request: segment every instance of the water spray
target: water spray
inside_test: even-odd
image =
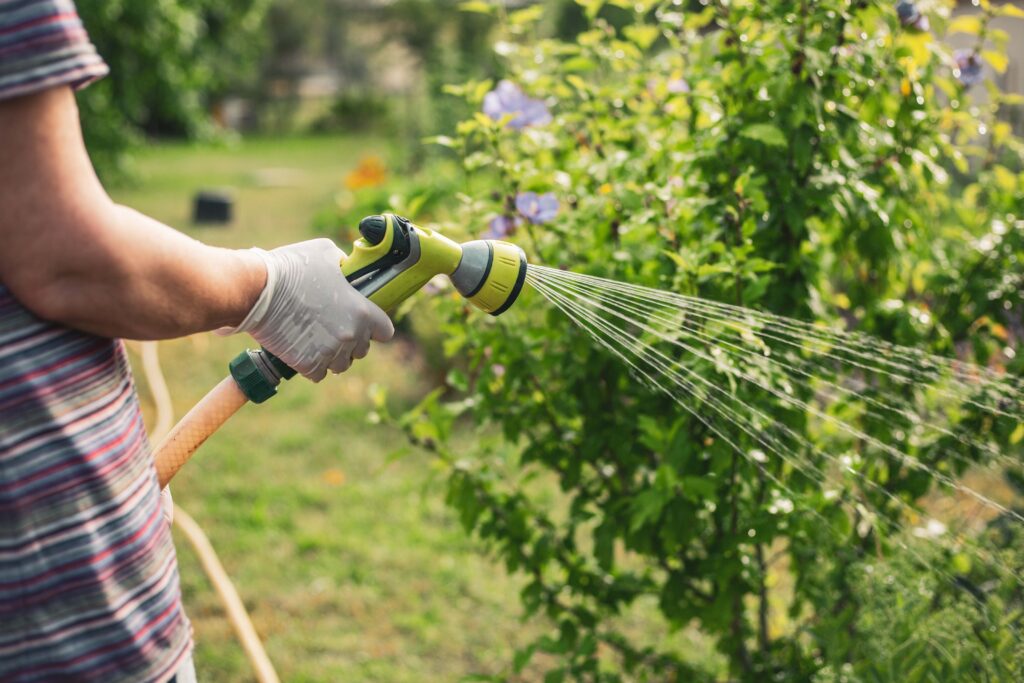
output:
[[[524,252],[512,243],[495,240],[475,240],[460,244],[435,231],[419,226],[396,214],[367,216],[359,224],[360,238],[354,243],[352,251],[340,264],[341,271],[357,290],[385,311],[392,310],[438,275],[446,275],[460,294],[479,309],[496,316],[507,310],[517,299],[526,280],[527,262]],[[155,450],[155,460],[160,486],[165,486],[201,444],[246,403],[262,403],[276,395],[280,383],[294,376],[295,371],[265,349],[247,349],[229,363],[230,373],[177,423]]]

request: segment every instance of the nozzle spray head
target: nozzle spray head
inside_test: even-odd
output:
[[[438,274],[447,275],[461,294],[477,307],[496,316],[507,310],[517,299],[525,282],[527,263],[523,250],[511,243],[494,240],[476,240],[460,245],[438,233],[413,224],[406,219],[392,214],[367,216],[359,224],[360,239],[355,242],[351,253],[341,262],[341,270],[354,287],[386,311],[393,309]],[[230,371],[240,389],[251,402],[260,403],[275,395],[279,383],[294,376],[295,372],[267,350],[246,350],[231,362]]]
[[[522,249],[510,243],[496,240],[475,240],[461,245],[434,231],[416,225],[402,217],[391,214],[367,216],[359,224],[360,239],[355,242],[352,252],[342,263],[342,271],[358,290],[383,309],[391,310],[438,274],[447,275],[461,294],[477,307],[493,315],[500,315],[516,301],[525,281],[527,261]]]
[[[507,242],[495,240],[475,240],[461,245],[462,251],[461,261],[450,277],[455,288],[475,306],[496,316],[507,310],[517,300],[525,281],[527,261],[522,249]]]

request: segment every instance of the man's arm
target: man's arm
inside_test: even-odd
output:
[[[63,87],[0,103],[0,279],[24,306],[42,318],[104,336],[143,339],[169,338],[241,323],[259,297],[268,276],[263,260],[256,253],[209,247],[131,209],[115,204],[107,195],[95,175],[83,143],[75,99],[70,89]]]

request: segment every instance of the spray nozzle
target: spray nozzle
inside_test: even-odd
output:
[[[461,245],[438,233],[416,225],[404,218],[393,214],[367,216],[359,222],[360,239],[355,242],[351,252],[341,263],[342,272],[358,291],[385,310],[392,310],[438,274],[447,275],[458,292],[477,308],[496,316],[507,310],[517,299],[525,282],[527,261],[523,251],[511,243],[495,240],[474,240]],[[242,352],[231,364],[231,374],[251,402],[261,402],[273,396],[280,381],[294,376],[295,372],[266,350]]]
[[[526,258],[521,249],[511,243],[495,240],[475,240],[461,245],[436,232],[416,225],[401,216],[384,214],[368,216],[360,222],[359,229],[362,239],[356,241],[350,254],[342,263],[342,271],[358,290],[385,310],[393,309],[438,274],[447,275],[459,292],[477,307],[496,316],[508,309],[518,297],[525,280]]]

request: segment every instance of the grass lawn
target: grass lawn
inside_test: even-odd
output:
[[[413,344],[399,342],[377,348],[350,372],[315,385],[298,378],[266,405],[246,407],[204,446],[172,484],[175,500],[204,527],[244,600],[283,681],[455,681],[472,672],[498,673],[510,659],[512,647],[534,636],[545,625],[521,622],[517,581],[482,555],[474,542],[466,538],[442,500],[441,482],[432,481],[429,458],[417,455],[388,463],[387,456],[405,443],[400,433],[367,422],[367,387],[374,382],[386,385],[391,395],[412,399],[427,391]],[[378,139],[326,138],[255,140],[217,147],[157,146],[142,152],[137,159],[136,184],[114,192],[115,198],[212,244],[234,247],[277,245],[311,237],[311,219],[341,187],[342,178],[363,154],[387,149]],[[183,536],[177,537],[185,605],[195,627],[197,670],[202,681],[249,681],[253,676],[216,598]],[[227,361],[252,341],[204,334],[160,344],[161,357],[174,402],[179,417],[225,374]],[[236,218],[229,228],[197,228],[189,225],[190,199],[197,188],[230,188],[236,201]],[[668,635],[661,625],[633,616],[652,639],[670,639],[679,649],[707,650],[689,634]],[[154,416],[141,371],[137,381],[150,425]]]

